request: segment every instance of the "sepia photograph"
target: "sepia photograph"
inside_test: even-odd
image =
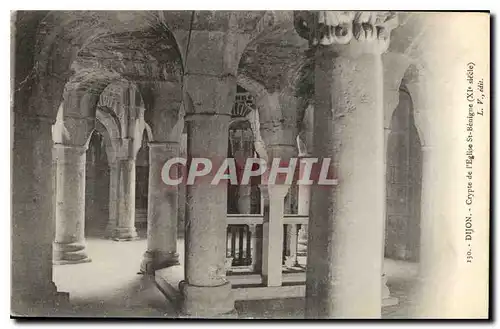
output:
[[[122,10],[16,10],[10,12],[10,318],[247,319],[490,319],[490,278],[490,13],[486,11],[434,11],[240,10]]]

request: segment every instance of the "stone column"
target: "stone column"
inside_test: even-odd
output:
[[[56,210],[55,214],[56,224],[56,228],[54,246],[54,264],[72,264],[76,263],[89,262],[90,260],[87,254],[85,242],[85,184],[86,146],[55,144],[56,166]]]
[[[388,46],[389,23],[394,19],[390,14],[361,12],[315,12],[296,15],[296,24],[299,34],[308,38],[315,52],[315,96],[313,156],[323,159],[330,158],[333,171],[338,181],[338,186],[316,185],[312,187],[309,229],[306,292],[306,316],[310,318],[381,318],[381,287],[385,193],[384,187],[383,76],[381,54]]]
[[[251,264],[252,272],[257,273],[261,273],[262,265],[262,248],[261,244],[262,238],[262,228],[257,227],[257,225],[249,225],[249,231],[251,234],[251,256],[252,262]]]
[[[97,168],[96,169],[98,153],[95,149],[93,145],[89,142],[87,149],[87,153],[85,159],[85,203],[84,201],[85,209],[84,213],[85,215],[85,226],[84,235],[86,234],[96,227],[95,223],[95,219],[98,214],[98,197],[96,193],[98,188],[97,187],[97,176],[96,178]]]
[[[11,314],[22,315],[47,315],[42,310],[55,307],[58,296],[52,277],[52,265],[54,230],[54,206],[55,180],[52,167],[52,152],[53,146],[51,129],[53,120],[46,117],[29,117],[15,114],[13,134],[12,169],[12,195],[11,294]]]
[[[311,189],[311,185],[298,184],[298,214],[304,216],[309,216],[310,199]],[[308,225],[302,225],[298,233],[298,239],[300,251],[305,252],[307,249],[307,245]],[[300,175],[303,175],[305,164],[307,157],[302,157],[299,162],[299,171]]]
[[[177,250],[178,186],[169,186],[164,183],[161,176],[163,167],[168,159],[178,157],[179,153],[179,143],[175,142],[149,142],[149,177],[148,200],[148,214],[147,237],[148,245],[140,271],[147,273],[154,273],[155,270],[179,264]],[[171,172],[171,178],[175,178]]]
[[[117,221],[117,226],[114,232],[113,239],[120,241],[127,241],[137,239],[137,234],[135,226],[135,196],[136,174],[135,158],[128,156],[127,157],[118,159],[119,180],[118,189],[118,193],[117,212],[118,216]]]
[[[226,279],[225,263],[226,241],[227,191],[227,181],[223,180],[217,185],[212,185],[211,181],[217,170],[221,159],[227,158],[228,134],[230,115],[216,115],[205,113],[186,114],[186,120],[188,135],[188,158],[208,158],[212,160],[214,168],[210,174],[195,180],[194,184],[187,186],[185,238],[185,280],[181,285],[181,290],[184,296],[183,313],[194,316],[214,316],[230,312],[234,309],[234,301],[231,294],[231,285]]]
[[[288,267],[292,267],[298,264],[297,254],[298,248],[298,233],[297,224],[286,224],[287,240],[287,252],[285,258],[284,264]]]
[[[247,159],[253,157],[253,142],[251,134],[251,131],[237,130],[232,133],[230,137],[232,145],[233,152],[233,156],[239,168],[244,168]],[[241,184],[238,185],[238,212],[241,214],[251,214],[251,195],[252,187],[250,183],[245,185]]]
[[[389,289],[387,285],[387,277],[384,268],[385,244],[385,236],[387,220],[387,165],[388,147],[387,149],[389,136],[391,131],[389,126],[385,125],[384,130],[384,190],[383,192],[385,197],[383,217],[384,219],[384,223],[382,229],[383,234],[384,238],[384,247],[382,250],[382,271],[383,269],[382,278],[382,285],[381,283],[382,291],[383,306],[393,305],[397,304],[399,300],[395,297],[391,297]]]
[[[420,258],[418,275],[414,283],[413,290],[409,296],[409,318],[469,318],[486,317],[488,307],[487,288],[487,256],[484,257],[483,269],[472,269],[467,261],[468,242],[465,238],[464,228],[457,225],[457,217],[465,222],[466,213],[462,212],[464,200],[457,201],[457,194],[464,199],[468,196],[459,189],[463,186],[456,183],[462,179],[459,172],[448,170],[461,158],[460,149],[449,149],[450,141],[446,141],[446,132],[442,130],[442,124],[449,118],[445,114],[451,114],[456,108],[451,104],[448,109],[443,98],[441,106],[445,112],[439,115],[435,123],[429,120],[427,126],[421,125],[426,130],[432,130],[432,135],[426,134],[427,144],[422,145],[422,181]],[[455,137],[461,126],[457,124],[453,124],[450,129]],[[486,169],[488,164],[488,159],[482,158]],[[430,112],[424,113],[432,118],[434,113]],[[473,234],[480,233],[475,226]],[[487,242],[487,232],[483,232],[484,236]],[[458,88],[451,90],[457,94]],[[476,156],[477,161],[481,161],[480,156]],[[463,299],[456,296],[468,296]],[[437,84],[431,83],[439,90]],[[457,294],[449,293],[456,290]],[[477,224],[481,225],[478,219]]]
[[[115,161],[109,163],[110,182],[109,185],[109,220],[105,232],[106,238],[113,238],[115,230],[117,226],[117,212],[118,194],[119,172],[118,163]]]
[[[237,205],[238,213],[241,214],[250,214],[251,212],[252,190],[252,186],[250,181],[248,184],[240,184],[237,186],[238,190],[238,196]],[[243,160],[243,166],[245,162],[247,160],[246,159]]]
[[[264,283],[268,286],[281,286],[282,282],[283,245],[283,227],[284,205],[284,199],[288,192],[290,187],[289,185],[261,185],[261,192],[264,197],[263,245],[262,264],[262,275],[264,279]]]
[[[309,210],[311,189],[311,185],[299,184],[298,187],[298,213],[299,215],[308,216],[309,214]],[[304,157],[302,157],[299,162],[299,172],[302,173],[304,169],[303,169],[305,165],[304,162]]]
[[[178,232],[179,237],[184,237],[185,222],[186,200],[186,186],[185,181],[178,186]],[[181,134],[179,152],[181,158],[187,158],[187,136],[186,132]]]
[[[297,257],[298,237],[298,224],[288,224],[284,226],[286,240],[285,238],[284,259],[283,264],[287,267],[295,267],[298,263]],[[297,207],[297,212],[295,211],[294,206],[294,202],[298,202],[298,187],[296,183],[296,178],[294,178],[294,184],[291,185],[285,198],[284,210],[283,219],[285,215],[295,214],[294,213],[298,214],[298,204]],[[296,172],[298,172],[298,163],[296,166]]]
[[[250,214],[251,212],[251,185],[249,184],[247,185],[238,185],[238,210],[240,214]]]
[[[444,148],[431,145],[422,145],[422,183],[421,214],[421,235],[419,271],[414,291],[411,297],[413,304],[409,316],[420,317],[449,317],[448,311],[452,302],[449,293],[453,287],[447,280],[447,275],[451,281],[457,276],[453,274],[450,275],[448,268],[454,267],[453,260],[446,259],[439,254],[448,248],[443,244],[450,244],[451,236],[450,231],[449,218],[445,218],[448,211],[439,205],[442,199],[441,193],[446,194],[447,186],[450,186],[449,175],[444,175],[446,161],[439,153],[443,154],[447,152]],[[437,219],[441,219],[439,225],[432,222]]]
[[[488,296],[491,283],[488,279],[490,267],[490,197],[489,193],[490,143],[489,75],[490,65],[488,33],[475,33],[475,38],[463,38],[472,25],[480,31],[487,31],[490,25],[489,17],[485,15],[474,15],[463,17],[459,15],[443,16],[437,13],[422,16],[419,20],[422,27],[430,26],[421,37],[423,66],[419,67],[418,77],[404,81],[412,98],[415,122],[422,144],[422,171],[420,233],[420,257],[418,278],[415,283],[415,290],[408,298],[414,305],[410,310],[410,317],[460,319],[475,318],[487,318],[492,305]],[[473,72],[471,79],[463,78],[471,68]],[[479,90],[479,81],[484,83],[484,93]]]

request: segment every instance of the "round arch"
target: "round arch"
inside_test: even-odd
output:
[[[105,128],[111,140],[114,140],[122,138],[121,126],[119,119],[114,112],[114,111],[107,107],[98,106],[96,112],[96,118]]]
[[[408,95],[411,101],[413,109],[412,111],[415,122],[415,127],[418,133],[419,138],[422,145],[428,145],[429,141],[428,133],[426,131],[427,123],[425,122],[426,114],[422,112],[426,112],[425,104],[423,104],[422,99],[425,98],[425,93],[423,84],[421,75],[421,71],[419,63],[412,63],[407,68],[401,81],[400,90],[404,90]]]

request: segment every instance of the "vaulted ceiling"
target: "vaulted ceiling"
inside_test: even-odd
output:
[[[136,84],[144,93],[143,97],[146,104],[151,103],[151,83],[164,82],[163,86],[171,86],[170,94],[181,91],[185,57],[191,32],[206,31],[209,41],[211,33],[222,32],[238,36],[233,42],[246,44],[238,66],[238,73],[253,80],[265,88],[269,93],[284,92],[306,99],[311,98],[313,81],[311,61],[307,54],[308,42],[297,34],[294,27],[292,12],[282,11],[267,12],[263,11],[112,11],[56,11],[52,12],[18,12],[16,27],[24,38],[17,39],[20,59],[25,65],[16,67],[16,81],[20,84],[23,77],[29,77],[31,83],[44,82],[46,78],[55,79],[53,90],[63,83],[67,92],[74,89],[99,95],[110,83],[127,80]],[[400,13],[401,26],[392,32],[390,51],[418,54],[418,35],[414,32],[418,21],[413,14]],[[34,45],[33,58],[29,58],[30,41]]]

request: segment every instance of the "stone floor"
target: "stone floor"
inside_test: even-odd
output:
[[[174,316],[175,312],[163,295],[156,287],[154,281],[145,276],[137,274],[143,253],[146,249],[146,240],[142,238],[135,241],[119,242],[97,238],[87,238],[88,253],[93,262],[79,264],[54,266],[54,279],[59,291],[70,292],[71,309],[62,315],[76,315],[84,317],[88,316],[101,317],[153,317]]]
[[[70,292],[71,309],[62,315],[70,315],[102,317],[174,317],[176,313],[174,308],[157,288],[152,280],[147,277],[137,274],[143,253],[146,248],[146,242],[143,231],[140,239],[134,241],[120,242],[93,237],[87,239],[88,253],[93,262],[83,264],[54,266],[54,279],[59,291]],[[388,285],[391,291],[391,295],[400,299],[399,305],[383,308],[383,318],[403,318],[407,316],[408,302],[407,298],[417,269],[417,264],[386,259],[384,265],[388,278]],[[289,299],[258,301],[246,301],[236,302],[236,308],[241,318],[303,318],[304,298]],[[178,244],[182,264],[183,252],[183,241],[179,239]]]
[[[408,318],[409,302],[408,295],[412,287],[417,270],[417,264],[389,259],[385,259],[384,266],[388,279],[388,286],[391,292],[391,296],[399,298],[399,304],[394,306],[384,307],[382,310],[382,319],[401,319]],[[236,301],[235,306],[240,318],[255,319],[304,319],[305,298],[290,298],[288,299],[278,299],[247,301]]]

